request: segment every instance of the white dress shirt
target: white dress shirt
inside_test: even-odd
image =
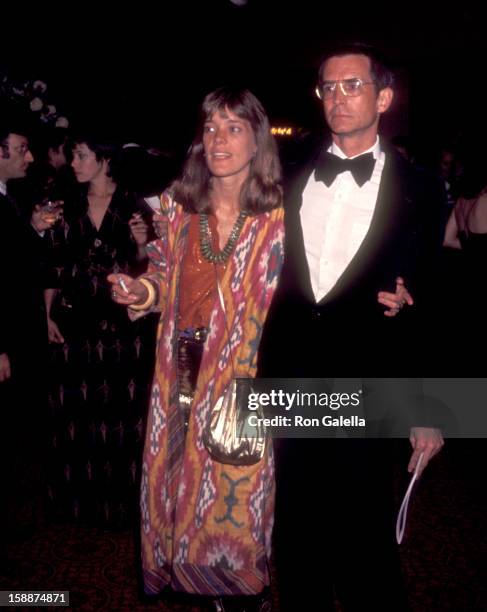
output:
[[[380,149],[379,137],[370,149],[360,154],[372,152],[376,161],[371,179],[359,187],[350,171],[339,173],[329,188],[321,181],[316,181],[314,171],[310,176],[303,193],[303,201],[300,214],[307,260],[310,271],[311,283],[316,302],[320,302],[335,285],[353,258],[363,241],[369,229],[377,199],[382,172],[385,160],[385,153]],[[327,151],[342,158],[347,157],[334,142]]]

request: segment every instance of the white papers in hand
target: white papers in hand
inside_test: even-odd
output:
[[[150,197],[144,198],[145,202],[150,206],[153,211],[157,213],[161,213],[161,204],[160,197],[158,196],[154,196]]]
[[[396,523],[396,540],[399,545],[402,542],[406,525],[408,508],[410,497],[412,492],[413,486],[417,478],[420,467],[423,457],[423,453],[421,453],[418,460],[417,464],[402,502],[398,515]]]

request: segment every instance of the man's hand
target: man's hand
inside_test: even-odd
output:
[[[63,215],[63,206],[64,202],[59,200],[50,204],[49,211],[46,205],[37,205],[35,206],[31,216],[31,226],[38,232],[42,232],[51,228]]]
[[[413,452],[408,467],[408,471],[412,473],[415,469],[421,453],[423,453],[423,457],[418,472],[418,476],[420,475],[432,457],[433,457],[440,451],[444,444],[444,440],[441,432],[438,428],[418,427],[412,427],[410,434],[410,441],[413,448]]]
[[[405,304],[412,306],[414,301],[404,284],[404,280],[400,277],[396,277],[396,284],[395,293],[393,293],[382,291],[378,293],[378,302],[388,307],[388,309],[384,311],[384,315],[388,317],[392,317],[396,316]]]
[[[0,382],[7,380],[11,377],[11,371],[10,362],[7,354],[3,352],[0,356]]]

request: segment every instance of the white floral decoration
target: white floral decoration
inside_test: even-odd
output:
[[[38,97],[34,97],[30,102],[30,109],[34,112],[40,111],[43,108],[44,104],[42,100]]]
[[[32,87],[34,91],[39,90],[43,93],[47,90],[47,86],[46,83],[40,80],[35,80],[32,86]]]
[[[7,75],[0,77],[0,100],[5,99],[38,114],[40,120],[43,124],[66,128],[69,127],[69,120],[64,116],[59,115],[56,107],[47,96],[48,85],[41,80],[26,81],[22,83],[11,81]]]

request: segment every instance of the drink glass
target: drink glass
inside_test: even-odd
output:
[[[61,206],[58,202],[54,202],[50,200],[46,200],[48,201],[44,201],[41,207],[41,217],[44,222],[53,224],[61,217]]]

